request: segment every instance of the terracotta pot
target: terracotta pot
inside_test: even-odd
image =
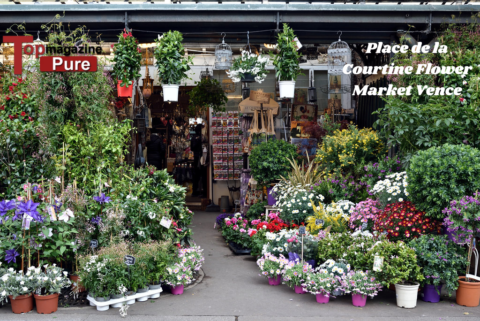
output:
[[[37,313],[42,314],[50,314],[57,311],[58,309],[58,301],[59,295],[60,294],[56,293],[55,294],[47,295],[38,295],[34,294],[36,304],[37,312]]]
[[[77,284],[77,286],[76,286],[73,283],[71,287],[73,291],[78,286],[78,292],[84,292],[86,290],[82,284],[79,280],[79,276],[77,275],[70,275],[69,277],[72,282]]]
[[[23,295],[17,296],[14,300],[12,295],[9,295],[10,300],[11,302],[12,312],[16,314],[26,313],[32,310],[33,310],[33,298],[32,294],[25,294],[27,295]]]
[[[456,293],[456,303],[463,306],[470,307],[474,307],[479,306],[480,300],[480,282],[465,282],[466,276],[459,276],[459,287]]]
[[[117,93],[118,97],[126,97],[131,98],[132,96],[133,89],[133,85],[125,86],[123,86],[119,85],[123,82],[120,80],[119,80],[117,82]]]

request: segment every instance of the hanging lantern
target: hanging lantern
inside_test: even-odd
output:
[[[201,80],[206,79],[213,78],[213,69],[210,71],[208,67],[207,67],[205,71],[201,71],[200,74],[200,78]]]
[[[236,88],[236,84],[232,81],[234,80],[227,78],[229,79],[226,79],[222,80],[222,89],[223,89],[225,93],[231,93],[235,92]]]
[[[242,98],[245,99],[249,98],[250,96],[250,89],[249,87],[246,87],[242,88]]]
[[[153,91],[153,79],[151,79],[149,75],[148,62],[148,48],[146,48],[146,72],[145,77],[143,80],[143,88],[142,92],[144,99],[148,99],[151,95]]]
[[[308,90],[308,101],[312,103],[316,102],[317,100],[316,88],[314,87],[309,87]]]
[[[232,51],[230,46],[224,42],[225,33],[222,33],[223,36],[222,43],[216,46],[215,51],[215,69],[220,70],[229,70],[232,65]]]

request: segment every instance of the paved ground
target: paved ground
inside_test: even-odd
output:
[[[127,319],[138,321],[257,321],[295,321],[300,319],[307,321],[373,321],[389,319],[395,321],[407,320],[412,321],[449,320],[453,321],[480,320],[480,307],[468,308],[456,305],[454,299],[446,297],[441,302],[433,304],[420,301],[415,309],[403,309],[396,307],[395,293],[388,290],[381,292],[379,296],[372,300],[368,300],[365,308],[357,308],[352,305],[350,295],[333,299],[326,305],[316,303],[314,295],[305,294],[295,294],[293,290],[284,285],[275,287],[269,286],[266,279],[260,277],[254,259],[248,256],[234,256],[224,242],[219,232],[213,229],[215,218],[218,213],[206,213],[200,212],[195,214],[193,225],[194,237],[198,244],[205,249],[206,262],[203,268],[205,275],[201,283],[186,291],[182,296],[162,295],[160,299],[144,302],[138,302],[129,308]],[[0,309],[0,320],[59,320],[73,321],[120,320],[118,309],[111,309],[105,312],[97,312],[94,307],[78,308],[63,308],[51,315],[40,315],[33,311],[25,315],[12,315],[9,305]]]

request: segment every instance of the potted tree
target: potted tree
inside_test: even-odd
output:
[[[287,24],[283,24],[283,32],[279,33],[277,39],[277,52],[274,58],[273,64],[275,68],[276,74],[275,75],[279,82],[280,98],[294,98],[295,82],[297,78],[301,73],[299,62],[301,55],[298,51],[299,49],[299,43],[292,29]]]
[[[117,44],[113,45],[114,53],[114,64],[112,76],[116,77],[117,81],[117,89],[119,97],[132,97],[133,81],[141,76],[139,72],[141,65],[141,54],[137,39],[133,37],[131,31],[124,30],[119,36],[119,40]]]
[[[409,247],[402,241],[397,242],[383,241],[375,244],[366,255],[368,258],[368,262],[367,266],[373,266],[374,275],[383,286],[388,287],[391,285],[395,285],[397,301],[397,306],[405,308],[412,308],[416,307],[419,286],[419,282],[423,281],[424,277],[417,263],[417,256],[415,250]]]
[[[296,158],[297,154],[296,146],[288,143],[282,140],[277,140],[273,139],[262,143],[253,149],[249,158],[251,171],[251,174],[258,184],[266,186],[279,180],[283,177],[286,177],[292,169],[289,159]],[[269,187],[268,192],[269,194],[272,187]]]
[[[266,69],[269,59],[261,55],[254,54],[249,51],[243,50],[240,57],[233,59],[232,66],[229,71],[226,72],[229,77],[234,82],[253,82],[262,83],[265,79],[268,73]]]
[[[68,272],[63,271],[61,268],[54,265],[46,265],[43,273],[40,272],[40,269],[36,269],[35,272],[39,272],[41,273],[36,273],[36,290],[34,295],[37,309],[37,312],[41,314],[50,314],[57,311],[59,294],[62,288],[70,286],[71,282],[68,278]]]
[[[185,51],[182,43],[183,37],[181,33],[177,31],[169,31],[157,40],[156,38],[156,46],[154,54],[158,71],[158,76],[162,84],[164,101],[173,102],[178,101],[178,93],[180,82],[187,77],[186,72],[190,70],[189,64],[193,63],[193,57],[185,57]]]
[[[418,263],[423,269],[423,273],[425,280],[421,282],[423,289],[423,300],[427,302],[440,302],[440,294],[443,284],[449,295],[458,288],[458,272],[464,269],[467,262],[466,260],[465,249],[448,240],[448,235],[423,235],[418,238],[410,241],[408,245],[415,250],[418,256]]]
[[[476,192],[474,196],[465,196],[459,201],[452,201],[449,207],[442,212],[448,216],[444,220],[444,224],[447,228],[448,232],[454,233],[456,242],[462,244],[468,244],[467,266],[465,276],[460,276],[458,281],[459,285],[456,296],[456,300],[457,304],[470,307],[478,306],[480,302],[480,283],[478,278],[470,274],[470,266],[474,245],[474,240],[476,233],[480,232],[480,201],[479,199],[480,193]]]

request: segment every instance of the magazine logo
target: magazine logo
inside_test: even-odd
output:
[[[3,43],[14,43],[14,74],[21,75],[23,71],[22,60],[23,54],[27,55],[31,55],[35,54],[36,59],[40,57],[40,71],[45,72],[97,72],[97,56],[78,56],[70,57],[70,54],[101,54],[103,49],[99,46],[95,47],[86,45],[82,46],[65,47],[61,46],[46,46],[42,44],[33,44],[33,36],[3,36]],[[52,54],[60,56],[41,56],[46,54]],[[26,45],[22,48],[26,42]]]

